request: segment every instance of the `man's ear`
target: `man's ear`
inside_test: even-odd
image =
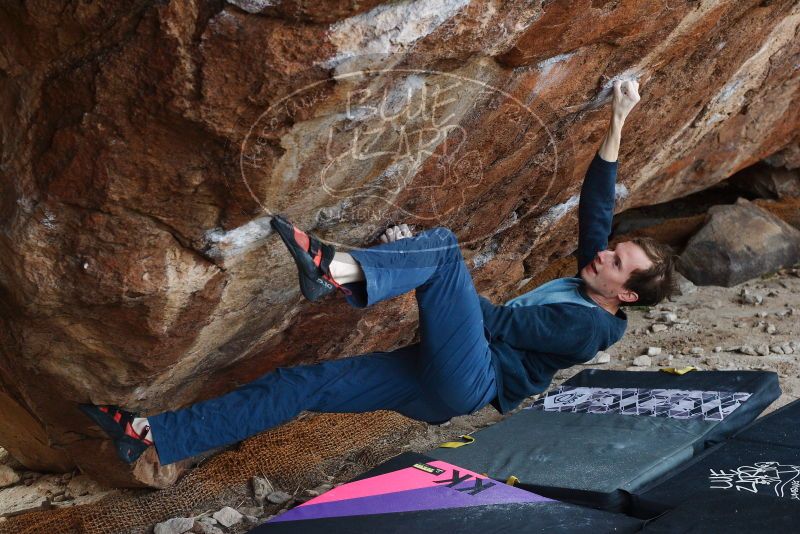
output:
[[[637,293],[631,290],[627,289],[623,289],[618,295],[618,299],[622,302],[629,304],[633,303],[638,301],[639,297]]]

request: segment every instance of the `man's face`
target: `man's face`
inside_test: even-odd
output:
[[[638,295],[623,286],[633,271],[650,269],[652,262],[641,247],[633,242],[628,241],[617,244],[614,249],[608,249],[598,252],[594,259],[581,270],[580,275],[589,289],[608,298],[617,298],[622,302],[631,303],[638,299]]]

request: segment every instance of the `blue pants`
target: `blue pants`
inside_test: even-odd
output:
[[[149,417],[152,434],[161,464],[168,464],[208,450],[233,443],[290,420],[303,411],[356,413],[378,410],[393,410],[414,419],[434,423],[444,422],[455,416],[473,413],[490,402],[497,394],[489,344],[484,334],[483,319],[477,293],[453,233],[446,228],[439,227],[421,233],[414,237],[350,252],[364,271],[365,281],[346,285],[354,293],[346,298],[352,306],[362,308],[415,289],[419,312],[420,342],[389,352],[374,352],[311,365],[277,369],[220,397]]]

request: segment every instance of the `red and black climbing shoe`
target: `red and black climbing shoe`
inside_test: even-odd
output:
[[[294,259],[298,269],[301,292],[309,301],[316,301],[331,293],[337,288],[349,296],[351,291],[337,283],[330,274],[329,267],[335,253],[335,249],[332,245],[326,244],[300,230],[282,216],[274,215],[270,222],[273,229],[278,233]]]
[[[153,445],[153,441],[144,438],[148,433],[149,427],[145,427],[141,434],[134,430],[132,424],[136,414],[122,410],[116,406],[108,405],[99,406],[88,404],[82,404],[78,407],[109,435],[116,446],[119,457],[128,464],[133,464],[147,448]]]

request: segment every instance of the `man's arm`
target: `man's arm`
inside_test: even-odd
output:
[[[618,158],[619,148],[621,140],[621,130],[628,115],[635,105],[639,102],[640,98],[638,91],[639,83],[634,80],[627,80],[625,81],[615,81],[613,88],[614,94],[612,102],[612,116],[607,133],[598,151],[598,155],[604,160],[608,162],[616,162]]]
[[[616,81],[613,88],[612,116],[607,133],[595,157],[590,165],[582,186],[579,207],[578,267],[580,271],[594,258],[598,251],[604,250],[607,246],[612,224],[615,198],[615,184],[617,172],[617,164],[622,128],[629,113],[639,100],[638,81]]]

